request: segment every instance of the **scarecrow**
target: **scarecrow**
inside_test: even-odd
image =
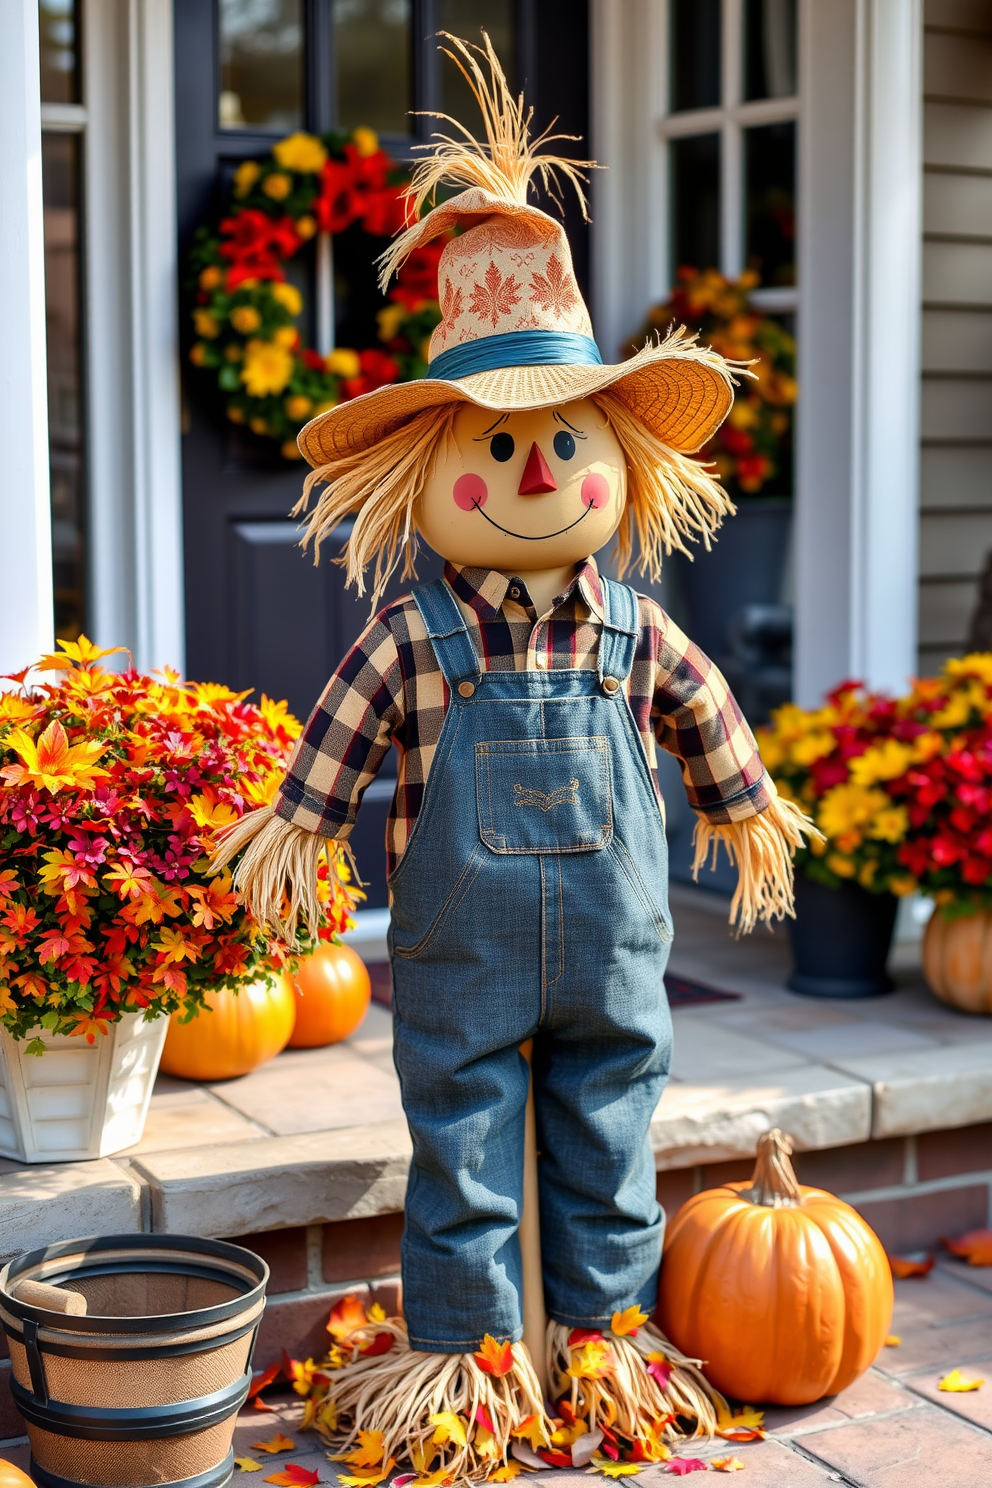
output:
[[[412,204],[418,216],[441,184],[463,188],[403,231],[384,258],[383,283],[417,247],[441,235],[438,324],[423,381],[384,387],[319,415],[299,435],[310,466],[300,510],[320,491],[307,534],[315,543],[352,517],[346,568],[358,591],[373,564],[373,609],[396,566],[410,576],[419,539],[445,559],[444,577],[384,607],[341,663],[313,712],[274,804],[244,816],[226,836],[217,864],[239,857],[236,885],[258,919],[293,936],[298,918],[317,924],[316,867],[326,839],[346,842],[365,790],[394,745],[399,775],[387,832],[396,1063],[413,1144],[402,1253],[404,1318],[376,1323],[332,1379],[337,1415],[349,1441],[373,1431],[383,1461],[409,1459],[422,1475],[440,1455],[444,1481],[486,1479],[514,1451],[534,1464],[588,1460],[597,1445],[659,1461],[666,1432],[714,1429],[714,1397],[700,1372],[646,1321],[655,1304],[664,1218],[657,1202],[648,1127],[668,1076],[672,1029],[662,981],[671,939],[663,810],[653,767],[658,744],[676,756],[697,818],[696,868],[723,842],[740,872],[730,917],[743,929],[792,911],[791,859],[806,819],[776,792],[722,675],[652,600],[601,574],[592,555],[616,536],[621,574],[633,556],[656,578],[662,553],[710,536],[733,507],[712,474],[692,457],[730,410],[735,367],[680,329],[616,366],[602,364],[561,223],[527,201],[530,181],[566,177],[583,200],[579,164],[541,151],[553,135],[531,141],[522,99],[513,99],[487,38],[484,51],[447,38],[482,110],[486,139],[440,136],[413,173]],[[546,1337],[525,1339],[521,1239],[528,1090],[536,1111],[541,1249],[538,1281],[549,1315]],[[532,1071],[520,1049],[533,1040]]]

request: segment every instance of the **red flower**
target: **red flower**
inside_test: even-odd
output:
[[[342,381],[342,390],[346,399],[353,398],[394,382],[399,378],[400,369],[398,363],[387,353],[374,348],[370,348],[359,352],[360,376]]]
[[[329,158],[322,169],[320,191],[311,208],[321,232],[336,233],[342,231],[358,219],[362,211],[361,197],[351,164]]]

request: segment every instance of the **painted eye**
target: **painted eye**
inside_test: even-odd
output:
[[[507,432],[499,432],[492,437],[490,444],[490,451],[493,458],[500,463],[510,460],[514,453],[515,445],[513,437]]]
[[[575,439],[568,431],[561,430],[554,436],[553,445],[556,455],[561,459],[566,461],[572,459],[575,453]]]

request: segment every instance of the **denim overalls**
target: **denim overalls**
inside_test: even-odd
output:
[[[413,590],[451,696],[421,809],[402,859],[390,879],[396,1063],[413,1144],[403,1247],[404,1308],[413,1347],[437,1353],[475,1350],[486,1332],[515,1341],[521,1337],[521,1266],[517,1232],[522,1206],[524,1126],[529,1074],[518,1046],[533,1036],[545,1303],[552,1319],[573,1326],[608,1326],[614,1311],[636,1303],[653,1312],[663,1231],[647,1131],[668,1075],[672,1028],[663,982],[671,935],[667,904],[667,848],[659,805],[625,689],[638,635],[637,597],[626,587],[602,579],[605,615],[596,669],[484,673],[453,594],[444,580]]]

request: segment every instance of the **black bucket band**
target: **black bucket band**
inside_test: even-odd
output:
[[[50,1433],[77,1439],[120,1442],[156,1439],[191,1434],[220,1423],[239,1411],[247,1398],[251,1380],[250,1366],[248,1372],[220,1391],[177,1404],[116,1409],[74,1405],[49,1399],[44,1405],[14,1379],[10,1380],[11,1395],[18,1409],[28,1423]]]

